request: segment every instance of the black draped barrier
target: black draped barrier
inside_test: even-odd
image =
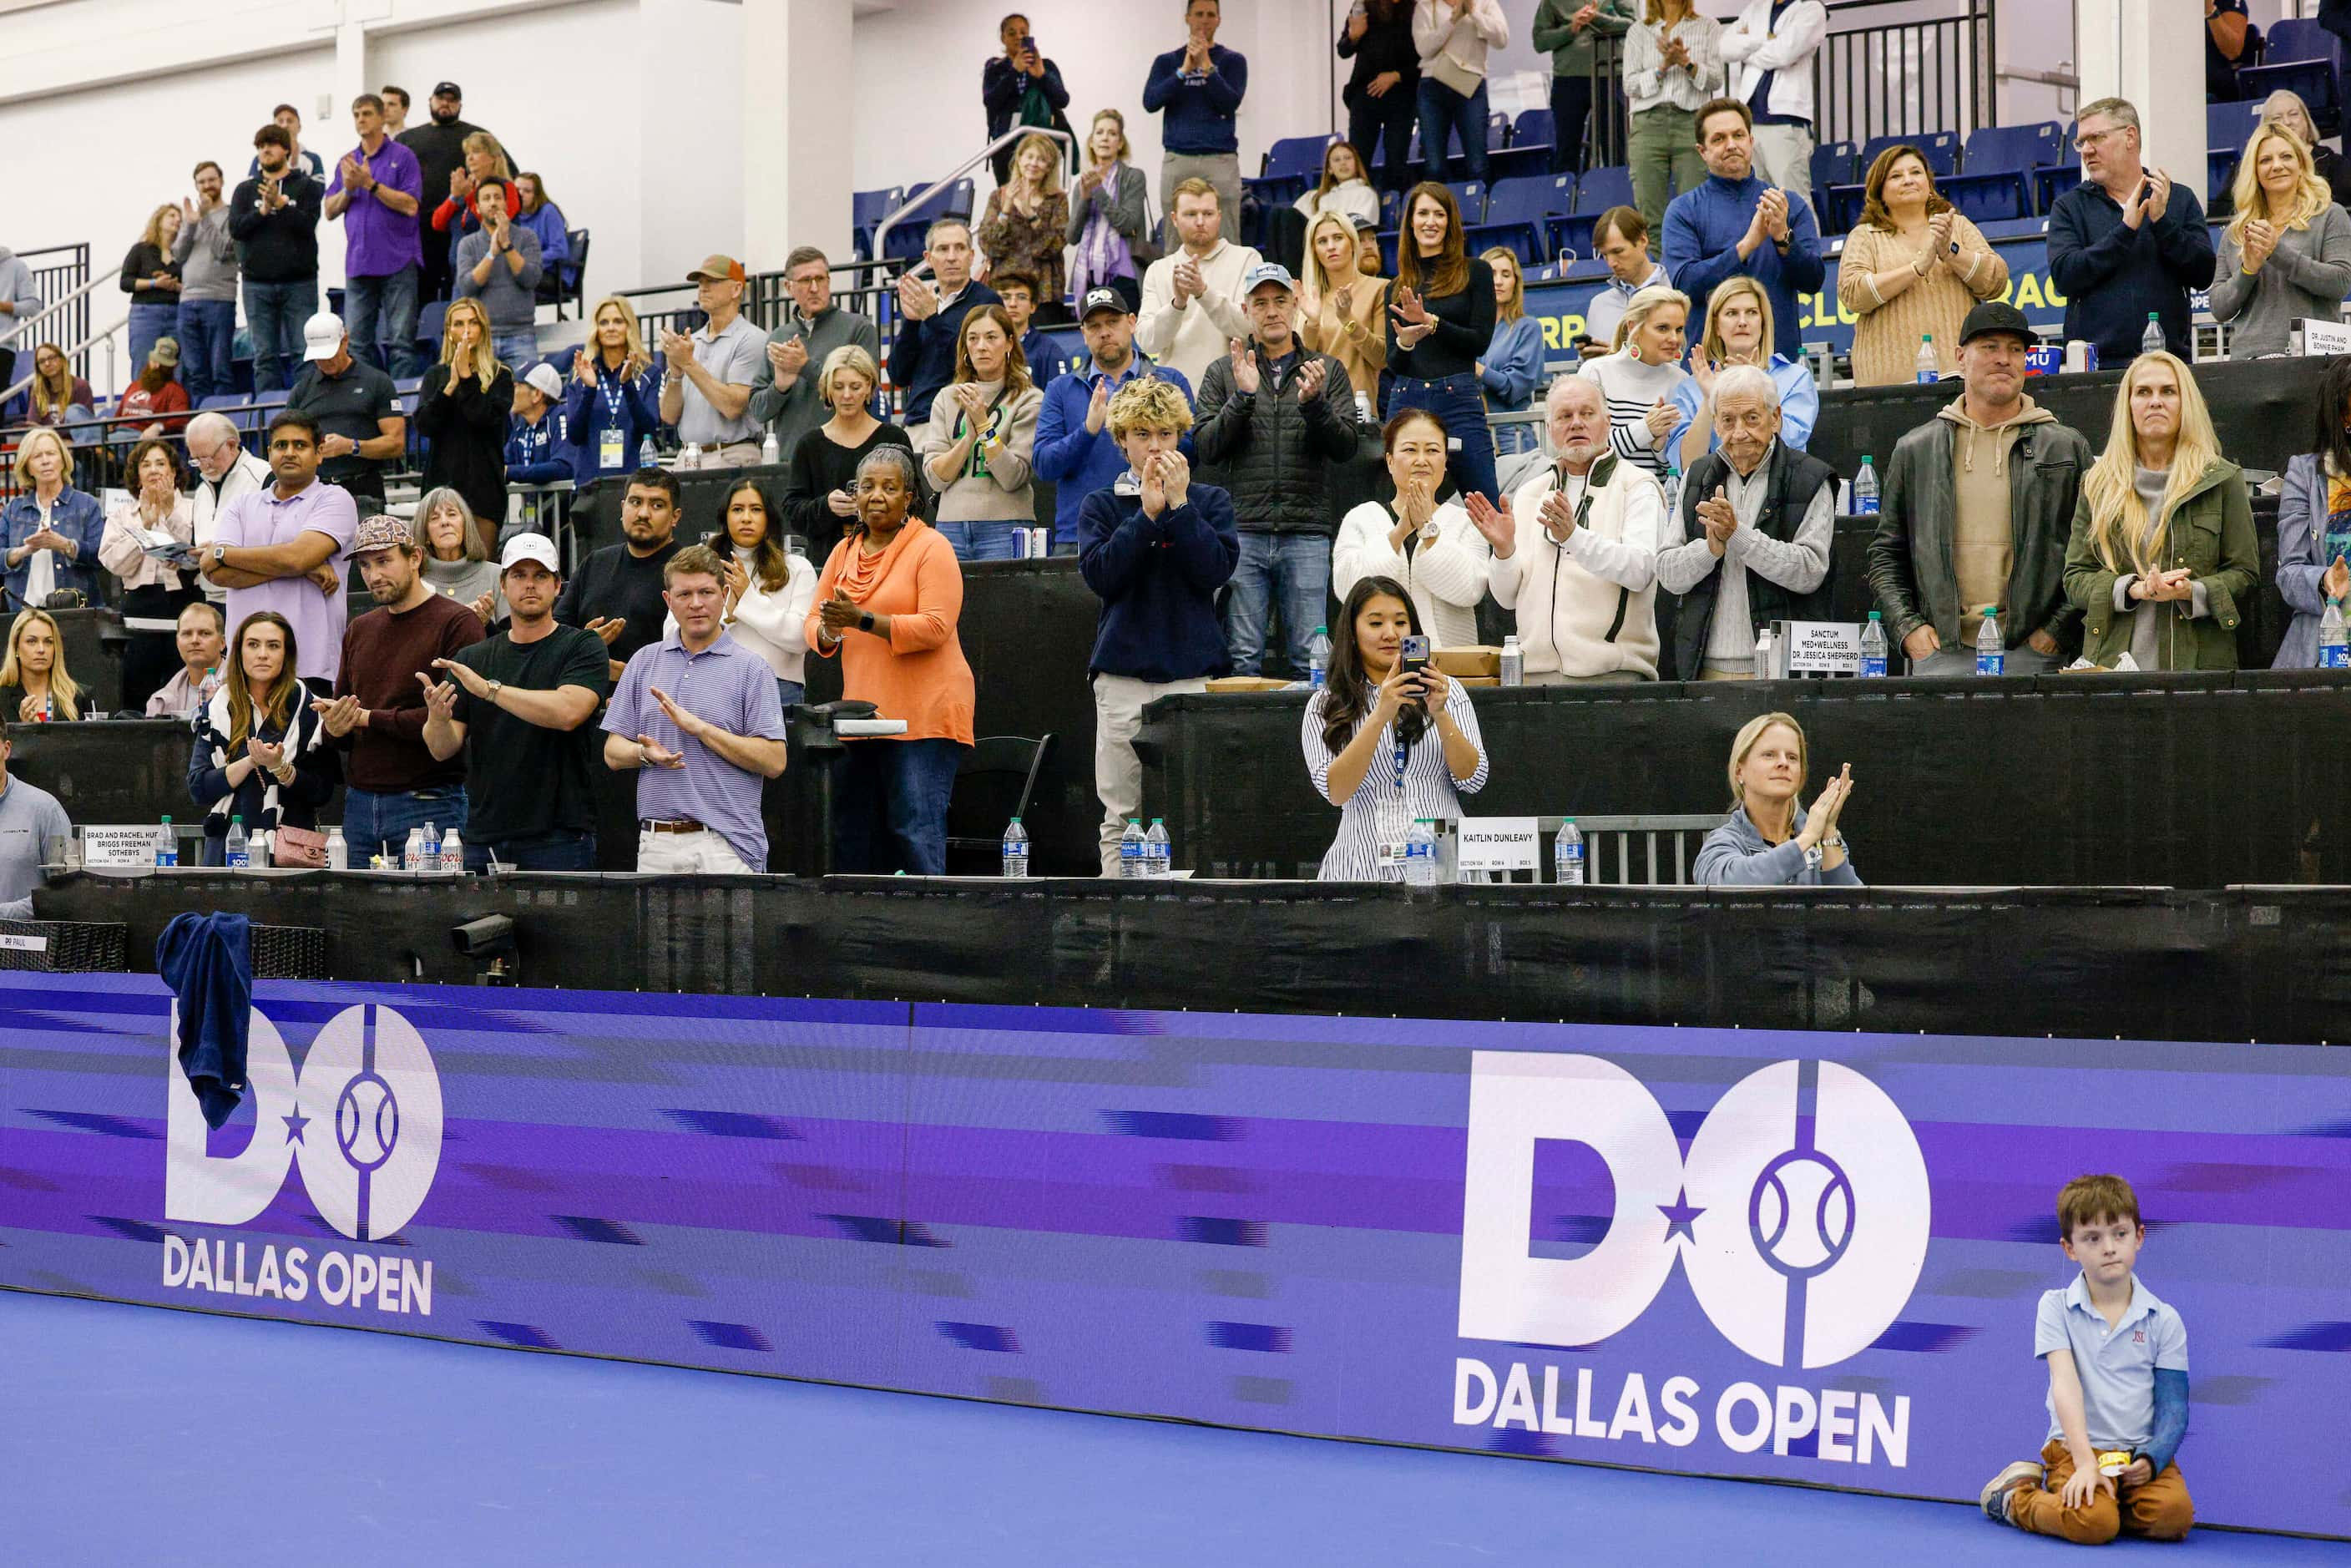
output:
[[[1416,893],[1399,886],[1178,883],[1141,886],[1069,880],[1016,884],[922,879],[658,878],[530,875],[459,879],[185,872],[153,877],[63,876],[35,895],[41,920],[123,925],[132,967],[152,973],[156,936],[186,909],[242,912],[262,925],[327,932],[326,974],[341,981],[469,983],[481,979],[495,955],[461,955],[452,928],[493,915],[514,922],[503,976],[527,987],[1210,1011],[1388,1014],[1431,1018],[2095,1038],[2325,1042],[2341,1031],[2351,993],[2351,889],[1976,889],[1681,890],[1463,886]]]
[[[1775,708],[1796,715],[1809,736],[1813,788],[1838,764],[1852,763],[1857,788],[1842,822],[1861,875],[1876,883],[2177,884],[2351,882],[2351,679],[2332,672],[2056,676],[2009,680],[1731,683],[1474,691],[1471,695],[1491,764],[1490,782],[1465,803],[1476,815],[1670,815],[1727,810],[1729,747],[1745,720]],[[1147,709],[1138,745],[1144,759],[1145,811],[1167,819],[1177,864],[1213,876],[1311,877],[1340,817],[1310,785],[1299,744],[1305,694],[1276,693],[1165,697]]]
[[[2224,456],[2250,469],[2283,471],[2290,455],[2308,450],[2326,360],[2310,357],[2199,363],[2193,372],[2210,410]],[[1844,389],[1823,393],[1819,421],[1807,449],[1848,479],[1856,472],[1863,455],[1874,456],[1881,476],[1901,435],[1930,420],[1960,394],[1956,380],[1935,383]],[[2126,366],[2087,373],[2031,378],[2026,389],[2038,403],[2085,435],[2094,452],[2104,451],[2111,425],[2114,398]]]
[[[85,711],[110,713],[120,707],[121,687],[120,647],[125,637],[119,611],[101,607],[52,612],[58,623],[67,670],[81,690]],[[12,713],[2,716],[13,724],[16,716]]]

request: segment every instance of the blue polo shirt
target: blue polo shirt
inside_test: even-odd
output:
[[[1058,377],[1047,387],[1037,422],[1032,452],[1032,470],[1037,477],[1056,484],[1054,540],[1057,549],[1075,548],[1079,539],[1079,515],[1089,495],[1108,488],[1128,466],[1107,425],[1093,434],[1086,430],[1087,412],[1094,388],[1106,375],[1090,365]],[[1194,391],[1181,371],[1155,364],[1138,351],[1133,354],[1124,371],[1110,379],[1113,393],[1140,376],[1149,374],[1173,384],[1191,404]],[[1181,447],[1189,456],[1190,442],[1188,435]]]
[[[2155,1371],[2189,1371],[2186,1329],[2179,1313],[2133,1276],[2131,1300],[2118,1322],[2111,1329],[2089,1299],[2085,1277],[2078,1274],[2068,1288],[2043,1292],[2035,1328],[2034,1354],[2040,1359],[2057,1350],[2071,1350],[2083,1391],[2087,1434],[2094,1448],[2142,1448],[2153,1436]],[[2050,1416],[2048,1440],[2062,1441],[2064,1435],[2055,1412],[2053,1389],[2047,1402]]]
[[[638,772],[636,812],[640,820],[696,820],[718,833],[753,872],[766,871],[768,845],[760,807],[764,778],[735,764],[683,733],[649,693],[658,685],[679,707],[729,732],[748,737],[784,739],[786,735],[776,674],[766,660],[723,632],[698,654],[686,652],[676,632],[632,655],[611,698],[602,729],[632,739],[642,735],[684,756],[684,768],[644,768]]]

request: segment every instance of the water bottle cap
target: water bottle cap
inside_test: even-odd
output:
[[[1881,620],[1881,612],[1873,610],[1868,612],[1867,618],[1869,622],[1875,622]]]
[[[242,815],[233,815],[232,820],[232,826],[241,825],[242,821]]]
[[[166,814],[162,817],[161,821],[162,824],[167,826],[172,824],[172,819],[170,815]]]
[[[1017,825],[1020,823],[1022,819],[1017,814],[1010,820],[1011,823]]]
[[[1164,818],[1155,818],[1151,820],[1154,826],[1164,826]]]

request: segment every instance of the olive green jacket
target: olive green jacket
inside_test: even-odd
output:
[[[2115,587],[2137,573],[2109,570],[2092,547],[2092,512],[2086,492],[2075,507],[2064,575],[2067,595],[2084,612],[2084,656],[2094,664],[2111,667],[2130,646],[2134,614],[2164,614],[2179,619],[2168,645],[2175,650],[2171,667],[2180,670],[2234,670],[2240,665],[2236,633],[2243,617],[2242,601],[2254,591],[2259,570],[2258,547],[2246,485],[2238,465],[2216,458],[2173,510],[2166,525],[2158,560],[2166,570],[2185,566],[2205,591],[2208,614],[2191,619],[2187,601],[2139,601],[2131,614],[2116,612]]]
[[[1574,16],[1583,9],[1585,0],[1542,0],[1533,21],[1532,46],[1536,51],[1552,54],[1555,76],[1586,75],[1592,70],[1594,37],[1619,38],[1627,33],[1635,19],[1630,0],[1596,0],[1597,14],[1592,25],[1579,32],[1570,26]]]

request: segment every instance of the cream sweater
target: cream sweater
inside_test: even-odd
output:
[[[1477,645],[1476,606],[1487,590],[1491,550],[1461,506],[1449,502],[1437,507],[1431,519],[1438,535],[1434,542],[1416,543],[1410,558],[1388,542],[1399,517],[1385,505],[1368,501],[1349,511],[1341,523],[1332,559],[1332,593],[1343,602],[1361,580],[1374,576],[1390,576],[1406,588],[1422,629],[1438,648]]]
[[[1665,502],[1659,486],[1644,469],[1620,460],[1604,489],[1589,492],[1580,479],[1565,484],[1572,507],[1591,499],[1581,526],[1562,543],[1553,541],[1539,517],[1545,498],[1562,486],[1559,469],[1548,466],[1517,492],[1511,504],[1516,533],[1513,555],[1492,562],[1491,585],[1498,604],[1514,612],[1526,673],[1582,676],[1630,672],[1652,680],[1656,676],[1660,643],[1655,617],[1656,560]]]

